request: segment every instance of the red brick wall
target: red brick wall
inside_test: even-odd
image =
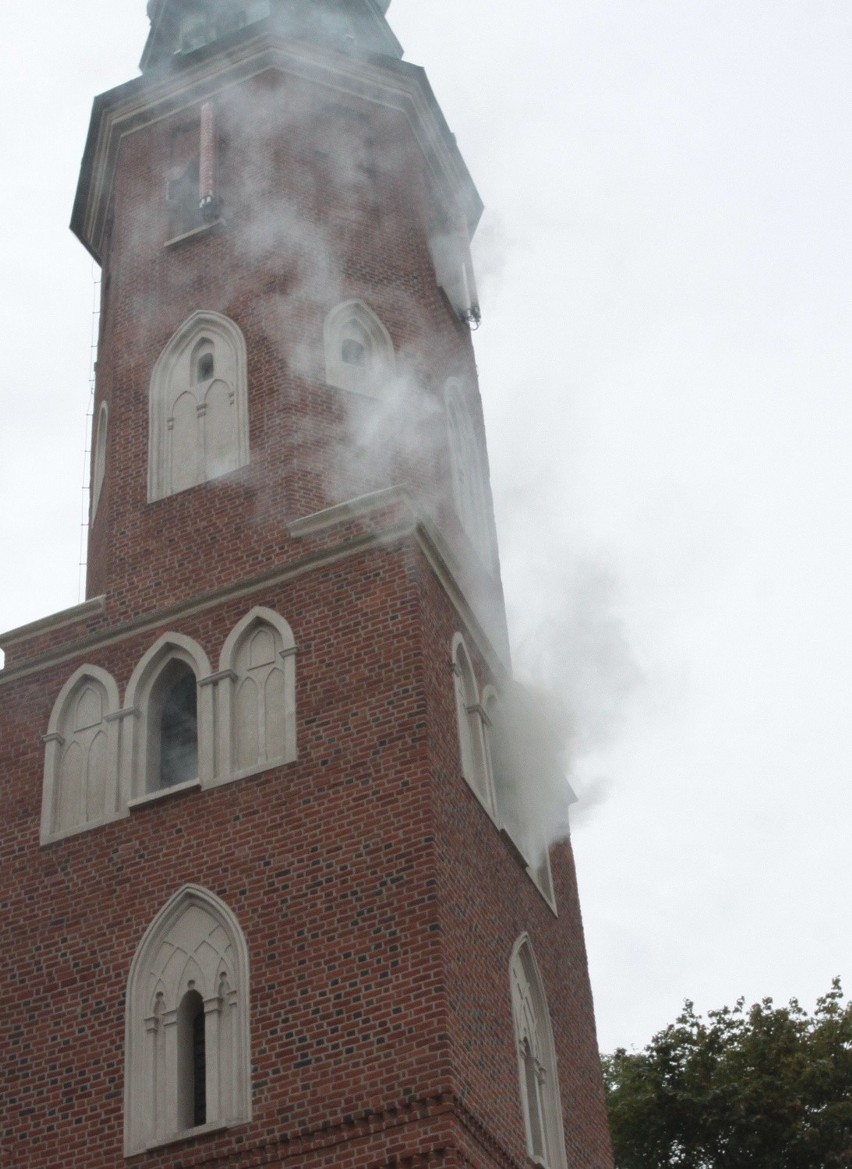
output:
[[[145,1169],[202,1165],[240,1169],[293,1162],[309,1167],[524,1165],[526,1158],[509,992],[509,957],[519,933],[529,932],[545,983],[553,1021],[571,1169],[611,1168],[576,885],[569,846],[553,853],[556,918],[461,777],[450,661],[451,636],[462,628],[483,684],[488,669],[413,534],[270,583],[247,584],[274,569],[391,523],[399,511],[297,541],[286,524],[340,499],[392,483],[408,483],[459,559],[462,586],[501,606],[500,584],[475,563],[452,508],[441,392],[448,376],[476,377],[470,338],[437,288],[426,242],[428,182],[408,122],[390,110],[355,104],[341,114],[327,90],[269,73],[245,84],[239,102],[220,103],[222,227],[167,249],[166,167],[176,130],[197,118],[197,107],[130,135],[122,142],[106,258],[96,406],[110,402],[110,438],[104,487],[89,546],[89,595],[107,594],[104,612],[35,633],[10,649],[0,683],[0,982],[5,988],[0,1162],[16,1169],[112,1169],[123,1164],[124,994],[133,953],[152,918],[185,882],[206,886],[235,912],[249,944],[251,969],[252,1123],[134,1158]],[[167,630],[197,639],[214,665],[227,634],[254,605],[268,605],[288,619],[296,638],[298,760],[214,790],[182,792],[136,809],[126,818],[41,847],[39,832],[45,733],[56,695],[85,661],[110,671],[122,695],[139,658]],[[197,308],[223,312],[242,328],[248,348],[251,466],[211,483],[147,505],[148,387],[153,365],[174,331]],[[347,459],[352,414],[375,409],[324,385],[321,326],[330,307],[351,297],[365,300],[383,320],[420,395],[420,415],[382,417],[380,458]],[[351,182],[328,173],[354,128],[361,137]],[[329,271],[317,273],[317,238],[328,242]]]
[[[575,881],[567,845],[555,850],[553,861],[559,917],[555,917],[460,776],[449,645],[459,622],[423,557],[407,542],[396,549],[370,553],[178,623],[177,631],[196,638],[214,662],[229,630],[254,603],[269,605],[288,618],[297,640],[298,762],[218,789],[175,796],[133,811],[129,818],[41,848],[38,842],[44,731],[57,692],[82,659],[2,687],[2,867],[7,879],[1,976],[16,1007],[8,1015],[6,1119],[10,1163],[42,1168],[77,1163],[92,1169],[120,1164],[123,1090],[123,996],[132,955],[149,921],[182,884],[193,881],[212,890],[236,912],[251,950],[254,1120],[249,1128],[194,1142],[215,1164],[254,1165],[258,1141],[345,1138],[368,1110],[397,1124],[445,1102],[473,1126],[478,1150],[473,1163],[525,1158],[508,982],[510,948],[521,931],[529,932],[546,983],[556,1038],[571,1165],[607,1166],[603,1107]],[[134,666],[158,634],[154,631],[106,647],[86,659],[114,673],[122,693]],[[140,1157],[141,1164],[172,1166],[175,1150]],[[408,1122],[392,1139],[408,1150],[414,1130]]]
[[[401,114],[362,102],[345,111],[333,91],[268,72],[216,98],[223,225],[170,248],[166,184],[177,134],[198,124],[200,104],[129,135],[122,142],[114,192],[112,226],[104,264],[103,323],[99,353],[96,411],[103,399],[110,404],[110,434],[105,483],[89,547],[89,596],[108,592],[116,619],[167,604],[205,586],[225,584],[292,555],[284,524],[334,502],[393,484],[410,484],[451,537],[461,540],[452,505],[442,394],[448,376],[465,377],[475,391],[476,377],[469,328],[457,320],[436,284],[427,239],[424,167],[411,131]],[[247,342],[251,465],[212,482],[147,505],[148,391],[154,363],[178,327],[199,308],[220,312],[238,323]],[[325,316],[339,302],[362,298],[390,331],[410,398],[400,410],[326,386],[322,339]],[[336,166],[346,177],[329,180]],[[362,457],[357,444],[370,436]]]

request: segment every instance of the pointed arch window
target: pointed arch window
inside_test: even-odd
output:
[[[478,687],[468,651],[461,635],[454,637],[452,659],[458,730],[461,773],[489,814],[494,815],[493,788],[486,745],[484,724],[486,716],[479,695]]]
[[[117,775],[117,733],[116,713],[119,705],[117,686],[111,676],[99,667],[87,665],[78,670],[63,688],[56,701],[44,740],[45,752],[41,838],[43,842],[104,823],[120,815]]]
[[[209,662],[202,648],[191,639],[180,634],[170,632],[149,649],[138,664],[128,684],[125,700],[125,713],[134,716],[128,737],[122,739],[125,766],[129,772],[131,804],[165,792],[193,784],[207,786],[213,778],[215,722]]]
[[[384,397],[388,392],[396,372],[395,354],[392,341],[386,328],[376,315],[361,301],[350,301],[338,306],[329,313],[324,326],[324,343],[327,384],[369,396]]]
[[[517,1052],[520,1093],[528,1155],[547,1169],[566,1169],[566,1160],[562,1114],[552,1029],[544,988],[529,938],[523,934],[513,949],[510,965],[510,984],[514,1031]]]
[[[107,440],[108,430],[108,404],[104,402],[99,409],[95,443],[92,482],[91,508],[93,521],[96,515],[105,477]]]
[[[129,975],[126,1004],[125,1150],[127,1157],[158,1144],[221,1127],[229,1127],[250,1120],[249,966],[246,942],[236,918],[220,899],[201,887],[187,886],[172,898],[149,927],[136,952]]]
[[[198,709],[196,676],[190,666],[184,661],[172,660],[162,671],[153,689],[149,707],[150,733],[149,749],[151,756],[148,762],[151,785],[163,789],[198,779]]]
[[[237,778],[293,761],[297,756],[295,712],[295,641],[289,625],[280,615],[268,608],[255,607],[233,630],[224,644],[220,658],[219,684],[220,724],[229,731],[223,750],[222,769],[225,777]]]
[[[492,781],[496,817],[502,832],[507,835],[527,866],[527,872],[555,912],[555,903],[548,845],[542,834],[543,825],[530,815],[530,788],[547,782],[541,772],[543,761],[550,756],[541,741],[530,737],[545,729],[544,721],[533,714],[534,696],[513,682],[505,682],[502,696],[490,683],[483,689],[481,701],[484,712],[483,724],[488,772]]]
[[[482,454],[469,408],[465,400],[460,382],[452,378],[445,388],[445,401],[454,503],[458,517],[468,538],[484,562],[490,566],[493,560],[493,548],[490,529],[485,469]]]
[[[149,462],[148,501],[155,501],[233,472],[249,463],[246,347],[242,333],[232,321],[214,312],[197,312],[178,330],[158,359],[151,378],[149,401]]]

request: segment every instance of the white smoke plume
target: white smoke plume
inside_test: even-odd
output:
[[[508,743],[501,761],[511,777],[508,786],[519,806],[512,810],[530,847],[542,849],[566,837],[590,810],[605,799],[613,783],[609,778],[581,779],[581,763],[610,744],[617,735],[632,698],[642,684],[643,676],[618,613],[618,592],[614,576],[595,562],[552,553],[548,567],[538,564],[536,594],[516,617],[521,630],[514,649],[516,681],[510,689],[503,717]]]
[[[538,567],[534,605],[527,606],[515,653],[518,681],[503,685],[492,738],[500,810],[523,852],[537,865],[546,846],[567,835],[574,784],[581,812],[606,797],[607,781],[583,785],[577,774],[578,762],[609,742],[641,677],[618,616],[614,579],[590,562],[564,557]],[[346,298],[351,282],[341,268],[341,258],[322,212],[323,194],[308,164],[303,198],[298,203],[275,188],[267,150],[271,121],[281,142],[311,139],[331,198],[359,207],[373,183],[363,152],[363,136],[333,129],[333,117],[322,124],[330,139],[317,132],[317,107],[311,102],[287,104],[273,91],[265,95],[236,88],[218,96],[221,124],[241,127],[243,154],[250,164],[223,182],[225,222],[233,218],[248,257],[264,267],[273,256],[283,278],[264,309],[269,345],[284,352],[290,373],[312,385],[324,383],[320,337],[288,334],[288,323],[304,306],[329,310]],[[396,373],[373,398],[329,389],[338,415],[334,429],[324,436],[328,495],[336,501],[403,481],[402,468],[441,457],[447,441],[442,405],[432,386],[427,393],[428,356],[398,352]],[[291,449],[318,442],[316,432],[306,433],[294,419]],[[370,163],[380,169],[396,166],[394,153],[377,149]],[[399,289],[408,319],[415,320],[422,311],[415,299]],[[262,483],[254,484],[258,514],[269,515]],[[438,501],[422,497],[422,484],[418,484],[419,504],[429,513],[439,511]],[[515,498],[527,526],[535,503]],[[153,237],[151,224],[139,220],[140,240]],[[532,484],[520,484],[521,494],[527,497]],[[431,349],[440,353],[440,339],[434,338]]]

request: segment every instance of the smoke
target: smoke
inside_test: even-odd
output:
[[[264,343],[277,355],[288,375],[280,390],[307,402],[309,409],[292,409],[286,442],[287,456],[302,463],[321,486],[323,506],[404,481],[415,488],[424,511],[436,519],[447,491],[446,475],[440,483],[435,469],[445,465],[447,440],[442,388],[448,372],[464,375],[462,368],[441,373],[445,345],[425,316],[419,285],[404,271],[395,272],[389,282],[386,257],[401,253],[421,217],[421,230],[427,232],[424,210],[415,199],[403,204],[398,191],[410,188],[410,157],[382,136],[396,131],[381,112],[372,121],[356,103],[347,107],[334,95],[318,103],[315,90],[289,78],[233,88],[217,97],[217,122],[225,140],[221,151],[223,214],[229,231],[237,232],[247,269],[265,273],[268,293],[257,305],[255,320],[265,331]],[[361,298],[379,316],[403,322],[411,343],[396,347],[394,366],[357,393],[326,385],[322,329],[327,313],[343,303]],[[350,254],[353,236],[376,269],[375,276]],[[263,482],[255,483],[257,515],[268,515]],[[387,206],[377,206],[388,193]]]
[[[393,285],[394,307],[414,341],[410,350],[397,351],[395,372],[364,396],[326,386],[320,324],[330,310],[372,284],[370,274],[348,268],[342,238],[370,233],[374,253],[393,255],[401,239],[399,216],[406,216],[404,232],[412,235],[411,219],[424,212],[414,204],[370,214],[386,183],[409,164],[405,151],[393,148],[362,109],[341,105],[337,95],[318,105],[315,91],[293,79],[261,78],[217,96],[217,128],[222,137],[220,185],[226,229],[237,237],[248,269],[263,274],[268,293],[251,311],[266,333],[264,342],[280,359],[301,394],[321,394],[315,411],[292,411],[292,432],[287,438],[294,459],[316,460],[316,475],[329,504],[419,476],[412,486],[426,512],[440,518],[442,484],[434,469],[445,465],[447,437],[442,398],[443,341],[430,334],[417,288],[397,275]],[[526,594],[532,599],[516,617],[520,633],[515,650],[518,681],[504,686],[493,721],[494,768],[502,814],[523,852],[539,864],[546,846],[567,835],[574,787],[581,813],[606,797],[607,780],[583,783],[579,765],[611,740],[641,676],[618,616],[616,580],[593,561],[552,557],[535,572]],[[282,517],[261,483],[254,483],[258,515]],[[525,527],[534,511],[530,483],[520,483]],[[157,236],[153,222],[137,223],[141,243]],[[228,291],[228,304],[198,306],[224,311],[244,294],[236,287]],[[503,623],[483,614],[492,629]]]
[[[501,743],[499,765],[505,772],[503,802],[532,856],[542,861],[544,849],[561,839],[607,797],[613,785],[608,777],[583,778],[582,765],[614,740],[643,678],[618,611],[618,590],[615,576],[593,560],[555,554],[551,547],[549,563],[530,567],[537,585],[528,591],[524,610],[515,614],[520,631],[514,650],[516,678],[503,701],[496,740]]]
[[[276,293],[269,298],[268,342],[283,351],[290,374],[306,386],[323,387],[319,411],[292,411],[291,456],[311,463],[329,503],[402,482],[410,483],[424,512],[440,520],[440,483],[422,472],[446,460],[446,423],[434,371],[443,358],[441,338],[431,335],[416,291],[395,286],[396,308],[417,340],[410,350],[396,351],[396,369],[364,395],[326,386],[322,345],[315,324],[364,284],[345,269],[340,240],[339,208],[363,208],[376,198],[376,177],[395,178],[394,167],[405,165],[403,155],[371,142],[371,131],[359,110],[330,105],[318,110],[313,97],[288,90],[285,102],[276,87],[233,91],[220,109],[226,125],[241,128],[240,158],[246,161],[229,195],[246,257],[267,271],[272,257],[281,275]],[[606,777],[584,778],[582,765],[612,741],[642,677],[619,616],[617,579],[598,562],[555,550],[550,544],[546,559],[533,557],[526,603],[510,622],[518,631],[514,652],[517,680],[504,685],[492,718],[491,740],[497,797],[503,819],[522,852],[537,868],[546,850],[606,798],[612,784]],[[519,466],[514,485],[501,489],[513,502],[509,544],[520,526],[529,539],[529,515],[538,513],[537,487]],[[276,184],[276,166],[268,150],[270,124],[286,150],[290,181],[286,194]],[[382,228],[369,218],[363,227],[355,218],[343,231],[373,231],[375,248],[383,247]],[[315,323],[311,330],[294,330],[293,323],[310,315]],[[502,628],[502,621],[480,612],[487,628]],[[411,483],[412,470],[420,468],[421,481]],[[274,511],[257,500],[263,514]]]

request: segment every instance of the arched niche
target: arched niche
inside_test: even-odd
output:
[[[518,1063],[519,1088],[529,1157],[547,1169],[566,1169],[565,1141],[556,1060],[551,1021],[544,986],[529,937],[524,933],[514,944],[510,961],[510,986],[514,1033]]]
[[[336,306],[327,316],[324,327],[324,347],[327,384],[368,396],[380,398],[387,396],[396,373],[396,363],[393,343],[387,329],[375,313],[359,300],[352,300]]]
[[[249,956],[245,937],[234,914],[217,896],[199,886],[187,885],[174,895],[149,926],[132,959],[126,994],[125,1091],[125,1156],[135,1155],[154,1145],[185,1137],[189,1132],[244,1123],[251,1118],[249,998]]]
[[[152,502],[226,475],[250,463],[246,347],[242,332],[233,321],[215,312],[197,311],[181,326],[166,346],[153,368],[149,393],[149,443],[148,502]]]
[[[122,814],[118,777],[118,724],[116,716],[119,706],[118,688],[111,675],[99,666],[85,665],[77,670],[63,687],[55,702],[44,739],[45,747],[41,831],[41,838],[44,842],[102,824]]]
[[[232,629],[221,650],[217,680],[219,723],[219,779],[238,778],[293,761],[297,756],[295,691],[296,675],[296,647],[291,627],[281,615],[266,607],[255,607]]]
[[[151,647],[136,666],[126,691],[125,712],[131,725],[130,733],[123,742],[124,766],[129,777],[130,799],[135,800],[194,781],[206,786],[212,782],[214,767],[215,715],[210,684],[210,665],[204,650],[192,639],[177,633],[166,633]],[[188,762],[179,760],[171,770],[164,766],[164,753],[173,752],[177,759],[182,741],[191,758],[194,742],[196,774],[187,774]]]

